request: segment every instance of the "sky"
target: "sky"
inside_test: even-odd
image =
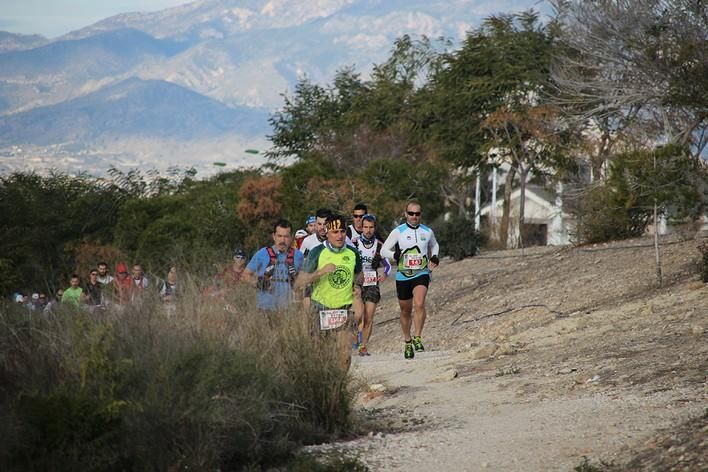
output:
[[[0,0],[0,30],[25,34],[39,34],[49,38],[54,38],[74,30],[84,27],[111,16],[121,13],[140,11],[154,11],[187,3],[191,0]]]

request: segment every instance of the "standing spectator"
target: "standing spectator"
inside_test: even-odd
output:
[[[120,305],[126,305],[130,300],[130,293],[132,280],[129,276],[126,263],[124,262],[119,262],[116,267],[116,275],[113,282],[115,301]]]
[[[50,315],[55,313],[57,307],[62,301],[64,290],[60,288],[56,290],[54,298],[49,301],[44,309],[44,314]]]
[[[105,287],[112,283],[113,279],[108,270],[108,264],[105,262],[100,262],[97,266],[98,274],[97,281]]]
[[[293,296],[292,286],[296,276],[302,266],[304,257],[302,253],[291,246],[292,226],[287,220],[281,219],[274,224],[272,236],[274,245],[261,248],[252,258],[245,269],[243,279],[250,282],[256,282],[257,294],[257,308],[267,311],[286,310]]]
[[[29,304],[29,309],[32,311],[37,311],[41,312],[43,310],[40,306],[39,297],[39,293],[33,293]]]
[[[98,282],[99,273],[97,269],[92,269],[89,274],[89,279],[84,288],[84,297],[87,307],[91,313],[104,308],[103,292],[102,294],[103,285]]]
[[[65,289],[62,298],[61,303],[66,304],[70,304],[77,307],[81,304],[83,291],[80,285],[80,278],[78,274],[72,274],[70,281],[70,287]]]
[[[174,302],[178,295],[178,286],[177,267],[174,265],[172,265],[169,270],[167,274],[166,278],[161,284],[159,292],[161,300],[164,302]]]
[[[144,274],[143,270],[140,264],[134,264],[132,268],[132,280],[130,286],[130,302],[141,302],[143,298],[144,291],[149,285],[149,280]]]
[[[44,293],[40,292],[39,295],[39,310],[43,312],[47,306],[48,304],[47,295]]]

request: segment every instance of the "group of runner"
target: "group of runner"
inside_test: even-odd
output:
[[[314,313],[322,331],[335,333],[344,359],[349,359],[349,351],[352,341],[350,326],[355,328],[354,346],[362,357],[369,355],[368,344],[372,331],[375,310],[381,298],[379,285],[391,274],[393,261],[396,267],[396,288],[400,311],[400,320],[404,341],[404,358],[409,359],[425,349],[422,338],[426,316],[425,301],[430,280],[430,273],[439,263],[439,246],[431,229],[421,223],[422,207],[418,201],[409,201],[405,208],[405,222],[394,229],[384,241],[377,233],[377,217],[369,212],[365,204],[356,204],[351,216],[352,223],[348,225],[345,217],[323,207],[306,220],[306,230],[298,230],[292,238],[292,226],[286,219],[275,222],[272,233],[273,244],[259,249],[245,266],[241,280],[254,286],[257,293],[257,308],[267,311],[285,310],[301,294],[304,309]]]
[[[234,251],[233,260],[204,291],[204,296],[222,298],[237,285],[244,284],[255,286],[257,309],[270,312],[286,310],[294,303],[302,302],[303,308],[314,315],[322,331],[335,334],[344,359],[349,362],[351,345],[363,356],[369,356],[368,343],[371,336],[375,311],[381,298],[380,285],[392,272],[392,261],[396,267],[396,287],[404,345],[404,358],[409,359],[425,349],[422,338],[426,315],[425,301],[430,280],[430,273],[439,263],[439,247],[432,230],[421,223],[422,207],[418,201],[409,201],[405,208],[405,222],[394,229],[385,240],[378,234],[376,217],[362,202],[354,206],[349,225],[345,217],[323,207],[305,221],[305,228],[297,230],[293,236],[292,224],[283,218],[274,223],[271,244],[259,249],[249,260],[245,251],[239,248]],[[69,287],[57,290],[52,301],[43,294],[34,294],[29,301],[18,293],[15,300],[32,310],[53,311],[59,303],[80,306],[93,312],[111,305],[118,307],[140,303],[150,283],[139,264],[133,265],[130,274],[126,263],[118,262],[114,276],[110,275],[107,263],[101,262],[89,272],[87,282],[82,286],[78,274],[71,275]],[[176,266],[171,266],[164,279],[157,282],[160,299],[173,303],[180,293]]]

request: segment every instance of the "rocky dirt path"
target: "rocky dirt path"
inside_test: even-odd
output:
[[[465,471],[571,471],[587,457],[590,463],[607,470],[708,470],[708,422],[704,417],[708,403],[708,288],[698,280],[698,241],[665,240],[662,248],[664,277],[663,288],[655,288],[651,241],[637,240],[586,248],[539,248],[491,253],[463,261],[443,263],[435,275],[429,298],[429,317],[424,336],[428,349],[411,361],[403,360],[393,283],[386,283],[370,348],[374,356],[354,359],[353,372],[363,385],[356,405],[361,436],[353,440],[313,447],[314,452],[332,450],[357,457],[374,471],[423,470]]]

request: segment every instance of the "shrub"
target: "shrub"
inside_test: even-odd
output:
[[[192,288],[169,317],[157,300],[146,300],[143,306],[109,311],[97,316],[65,307],[53,316],[34,315],[10,305],[0,307],[0,400],[2,404],[0,467],[4,470],[164,470],[182,468],[201,470],[256,470],[281,465],[292,459],[300,444],[321,441],[349,428],[352,395],[348,375],[339,366],[336,349],[327,338],[312,335],[310,316],[297,312],[267,317],[242,299],[209,304]]]
[[[484,244],[484,237],[479,231],[474,229],[474,223],[465,217],[455,215],[448,220],[437,223],[434,228],[436,237],[440,245],[441,254],[449,256],[456,260],[460,260],[466,257],[471,257],[477,254],[481,245]]]
[[[588,188],[574,212],[577,219],[577,240],[584,244],[642,236],[652,219],[655,204],[662,215],[668,215],[675,219],[696,219],[702,214],[706,201],[700,190],[705,187],[706,177],[705,168],[682,147],[677,145],[668,145],[649,151],[637,151],[616,155],[610,165],[607,180],[601,185]]]

